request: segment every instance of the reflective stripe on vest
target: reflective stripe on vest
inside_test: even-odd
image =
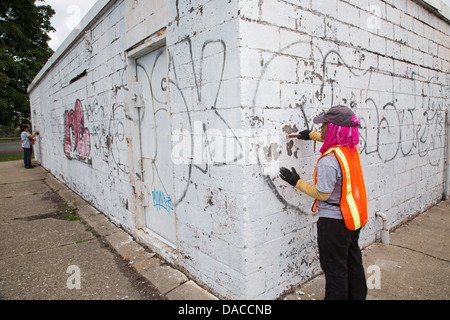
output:
[[[361,226],[358,209],[354,198],[352,192],[352,187],[349,165],[345,156],[339,148],[335,148],[335,153],[338,157],[340,161],[343,165],[345,169],[344,171],[346,175],[345,179],[347,183],[346,186],[346,192],[345,196],[348,204],[350,208],[351,216],[352,217],[355,228],[355,230],[359,229]]]
[[[359,152],[355,152],[348,148],[344,147],[332,147],[325,152],[319,159],[317,162],[324,156],[334,151],[340,165],[343,176],[341,201],[340,208],[347,228],[351,230],[356,230],[364,226],[367,221],[367,201],[360,163]],[[347,157],[352,158],[356,154],[357,159],[353,163],[354,168],[350,168],[349,160]],[[314,172],[314,179],[315,185],[317,184],[317,163]],[[317,212],[317,206],[318,200],[316,200],[313,206],[313,212]],[[359,200],[358,198],[359,204],[355,198],[355,193],[358,192]],[[356,176],[352,177],[351,171]],[[356,188],[357,190],[352,190]]]

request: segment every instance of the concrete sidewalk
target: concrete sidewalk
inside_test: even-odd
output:
[[[368,284],[368,300],[446,300],[450,299],[450,200],[439,203],[422,214],[390,233],[390,245],[375,243],[362,250],[363,262],[366,272],[366,277]],[[323,299],[325,292],[325,279],[323,274],[299,287],[291,294],[287,295],[284,299],[293,300],[302,300]]]
[[[0,299],[89,299],[94,300],[109,299],[116,300],[121,299],[216,300],[215,296],[203,289],[181,272],[173,268],[137,243],[126,233],[112,224],[98,211],[58,181],[41,167],[23,169],[23,161],[0,162]],[[374,288],[369,290],[368,299],[440,299],[445,300],[450,298],[450,253],[448,231],[450,227],[450,201],[443,201],[390,234],[390,245],[376,243],[363,250],[363,259],[369,284]],[[279,299],[300,300],[323,299],[325,282],[322,274]]]
[[[59,299],[122,300],[148,300],[217,299],[212,295],[204,290],[178,270],[172,268],[154,254],[145,249],[137,243],[125,232],[108,221],[104,216],[77,195],[68,189],[40,166],[30,169],[25,169],[22,161],[0,162],[0,299],[35,299],[48,300]]]

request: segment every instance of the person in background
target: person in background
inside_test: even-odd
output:
[[[38,134],[39,136],[39,132],[35,132],[32,134],[28,131],[30,131],[30,126],[26,124],[22,126],[21,138],[22,142],[22,147],[24,151],[24,164],[26,169],[30,169],[35,167],[31,164],[32,152],[33,152],[32,147],[32,141]]]
[[[367,288],[361,253],[358,243],[360,231],[367,221],[367,200],[357,144],[359,143],[359,120],[350,108],[343,106],[334,106],[327,112],[314,118],[313,123],[322,125],[320,134],[316,131],[303,130],[300,134],[299,139],[324,142],[320,151],[322,155],[318,160],[314,172],[314,185],[300,178],[295,169],[280,168],[280,177],[297,189],[316,199],[311,211],[320,213],[317,224],[319,255],[320,265],[326,277],[325,300],[365,300],[367,293]]]

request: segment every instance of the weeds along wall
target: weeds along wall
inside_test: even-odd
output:
[[[311,122],[313,117],[337,104],[344,104],[352,108],[361,121],[359,146],[368,197],[369,219],[361,234],[360,244],[365,247],[380,236],[381,223],[375,212],[386,213],[390,229],[438,202],[445,192],[447,139],[446,113],[448,108],[450,48],[448,17],[431,12],[423,1],[263,0],[112,1],[100,0],[41,71],[29,88],[33,125],[40,133],[36,148],[37,158],[44,167],[137,239],[221,297],[235,299],[272,299],[319,273],[316,227],[317,218],[310,210],[313,200],[289,186],[278,177],[280,166],[296,168],[302,178],[310,182],[321,144],[286,138],[286,134],[308,129],[320,129]]]

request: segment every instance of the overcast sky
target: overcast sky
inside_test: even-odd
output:
[[[95,4],[96,0],[45,0],[44,3],[51,5],[55,12],[55,14],[51,20],[52,25],[57,31],[49,34],[52,39],[49,43],[49,46],[55,51],[91,8]]]
[[[49,43],[49,46],[55,51],[75,27],[91,8],[95,4],[96,0],[45,0],[45,3],[51,5],[56,12],[51,21],[53,26],[56,30],[56,32],[50,34],[52,39]],[[450,0],[441,0],[449,6],[450,6]],[[145,0],[148,1],[155,1],[153,0]]]

